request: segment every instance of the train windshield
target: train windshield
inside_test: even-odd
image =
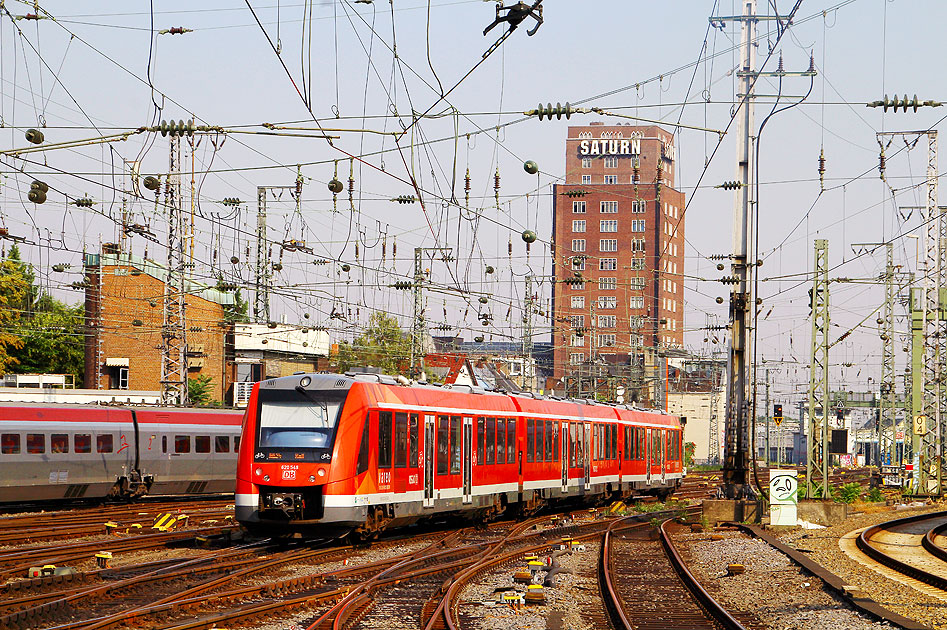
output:
[[[310,400],[301,396],[294,396],[295,400],[261,400],[259,419],[259,446],[263,448],[318,449],[331,447],[333,435],[340,409],[345,399],[324,400],[317,398]]]

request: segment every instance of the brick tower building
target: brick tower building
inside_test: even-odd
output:
[[[672,134],[657,126],[608,125],[595,123],[568,128],[565,183],[554,185],[553,216],[553,245],[555,277],[553,304],[554,377],[563,380],[568,394],[583,395],[583,387],[599,393],[601,381],[610,383],[613,395],[618,386],[639,390],[649,377],[644,371],[660,354],[683,345],[684,194],[674,188],[675,152]],[[583,374],[591,382],[583,384]],[[628,398],[639,398],[630,391]]]

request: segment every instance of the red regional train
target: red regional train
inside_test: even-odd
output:
[[[0,502],[28,502],[62,499],[107,498],[130,498],[147,494],[174,495],[232,492],[243,414],[237,411],[49,404],[0,403]]]
[[[644,492],[668,496],[682,479],[682,426],[677,417],[660,412],[580,401],[491,392],[467,386],[444,387],[401,384],[391,376],[307,374],[264,381],[254,386],[245,420],[235,499],[237,519],[251,531],[262,534],[342,535],[349,532],[366,539],[385,529],[458,514],[474,519],[491,519],[506,511],[529,514],[546,505],[601,502]]]

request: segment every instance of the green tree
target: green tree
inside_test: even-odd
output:
[[[17,362],[12,371],[19,373],[39,373],[72,374],[77,385],[81,385],[84,366],[84,309],[82,305],[68,305],[43,292],[29,314],[21,317],[15,330],[22,344],[9,352]]]
[[[365,331],[354,339],[352,343],[340,342],[338,353],[335,358],[334,369],[341,373],[358,366],[368,366],[377,367],[387,374],[399,374],[410,357],[410,338],[401,328],[396,317],[380,311],[372,314]]]
[[[188,396],[192,405],[197,406],[208,406],[215,402],[212,396],[211,389],[212,377],[205,375],[200,375],[193,378],[188,378]]]
[[[0,262],[0,374],[7,372],[19,361],[13,353],[23,347],[23,341],[17,334],[21,316],[31,308],[32,276],[31,270],[20,260],[18,248],[14,245],[11,249],[9,255]]]

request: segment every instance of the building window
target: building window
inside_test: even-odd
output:
[[[586,232],[586,220],[574,220],[572,223],[572,232]]]
[[[585,296],[571,296],[571,308],[585,308]]]
[[[600,220],[600,232],[618,232],[618,220]]]
[[[604,159],[604,168],[618,168],[618,157],[614,156],[606,156]]]
[[[630,269],[635,270],[643,270],[645,267],[645,262],[644,258],[635,258],[631,260]]]
[[[645,288],[646,282],[645,278],[638,277],[630,278],[630,288],[633,290],[642,290]]]
[[[584,157],[581,161],[581,166],[584,170],[585,169],[591,168],[592,160],[588,157]]]
[[[581,183],[584,184],[592,184],[591,175],[587,174],[583,174],[581,177]]]
[[[600,252],[618,252],[618,243],[617,239],[600,239]]]
[[[572,258],[572,269],[580,271],[585,270],[586,260],[586,256],[576,256]]]
[[[632,309],[644,309],[644,296],[631,296],[629,307]]]
[[[634,252],[645,252],[645,239],[632,239],[631,244],[631,250]]]
[[[571,327],[575,329],[584,328],[584,315],[570,315],[569,320]]]
[[[616,325],[616,315],[598,315],[598,324],[599,328],[614,328]]]
[[[643,344],[643,335],[636,333],[630,334],[630,345],[632,348],[641,347]]]
[[[586,201],[573,201],[573,207],[572,209],[573,213],[582,213],[582,214],[586,213]]]
[[[571,336],[570,345],[572,347],[584,347],[584,336],[573,335]]]
[[[600,204],[600,212],[603,213],[613,214],[618,213],[618,201],[601,201]]]
[[[615,290],[617,287],[617,278],[613,277],[600,277],[599,280],[599,290]]]
[[[631,209],[632,213],[646,213],[646,202],[643,200],[636,200],[632,202]]]
[[[573,289],[578,290],[584,290],[585,288],[585,281],[583,278],[581,281],[571,285]]]
[[[637,316],[633,316],[629,318],[629,328],[634,329],[638,329],[643,326],[644,318],[639,315]]]
[[[617,258],[600,258],[600,265],[599,269],[607,271],[613,270],[617,270]]]
[[[598,337],[598,347],[614,347],[616,344],[616,334],[599,334]]]
[[[584,353],[571,353],[569,356],[569,363],[572,365],[576,365],[581,364],[584,360]]]
[[[585,239],[572,239],[572,252],[586,252],[586,243]]]
[[[616,175],[605,175],[604,178],[604,184],[608,185],[613,184],[618,184],[618,176]]]
[[[641,219],[634,219],[631,223],[631,232],[645,232],[645,220]]]
[[[617,308],[617,298],[614,296],[602,296],[598,298],[598,309],[613,309]]]

